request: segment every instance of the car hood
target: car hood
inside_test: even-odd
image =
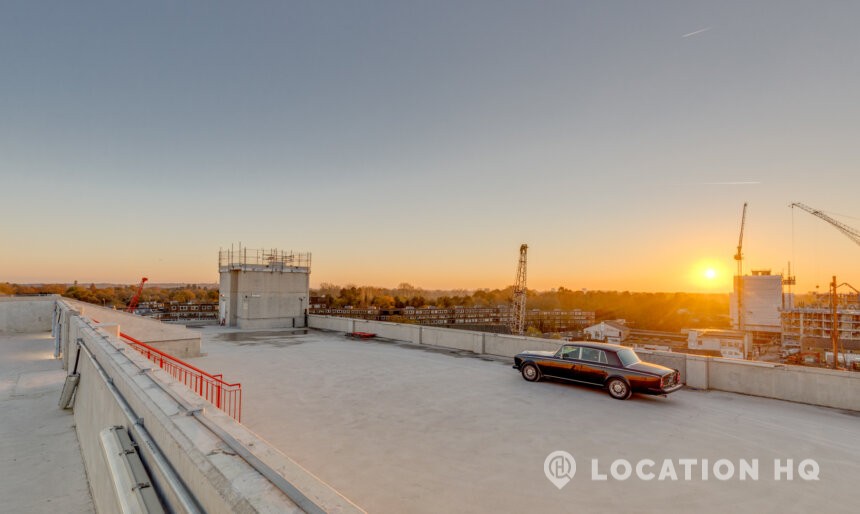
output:
[[[554,356],[556,352],[548,351],[525,351],[518,354],[521,355],[532,355],[546,357],[550,357]]]
[[[626,367],[630,369],[637,371],[656,374],[661,376],[666,374],[668,372],[673,372],[674,370],[670,368],[663,366],[651,363],[643,362],[639,362]]]

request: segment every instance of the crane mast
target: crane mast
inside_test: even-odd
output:
[[[525,330],[526,306],[526,294],[527,288],[526,284],[527,272],[527,244],[522,244],[520,248],[520,253],[513,295],[511,319],[510,320],[510,329],[512,334],[523,335]]]
[[[149,278],[143,277],[141,281],[135,294],[131,300],[126,310],[130,313],[134,313],[134,311],[137,306],[143,290],[144,284]]]
[[[743,256],[742,251],[744,230],[748,204],[746,201],[743,205],[739,239],[737,247],[737,251],[733,258],[737,261],[737,274],[735,278],[735,288],[737,299],[737,318],[738,330],[744,330],[743,309],[743,275],[742,266]]]
[[[822,219],[836,228],[854,242],[860,246],[860,231],[838,221],[818,210],[798,202],[790,204],[791,208],[797,207],[813,215]]]

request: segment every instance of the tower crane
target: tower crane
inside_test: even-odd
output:
[[[748,204],[746,201],[743,205],[739,239],[737,247],[737,251],[733,258],[737,261],[737,274],[735,278],[735,286],[737,298],[737,316],[738,330],[744,330],[743,309],[743,277],[742,266],[743,256],[742,252],[744,229]]]
[[[521,244],[520,249],[520,253],[515,284],[513,293],[512,312],[510,323],[510,329],[512,334],[523,335],[525,330],[526,306],[526,295],[527,289],[526,285],[527,255],[527,244]]]
[[[138,304],[144,285],[144,283],[149,279],[145,277],[142,277],[141,281],[135,294],[132,298],[126,310],[130,313],[133,313]]]
[[[860,246],[860,231],[844,224],[838,221],[818,210],[798,202],[790,204],[791,208],[797,207],[809,213],[822,219],[832,225],[854,242]]]

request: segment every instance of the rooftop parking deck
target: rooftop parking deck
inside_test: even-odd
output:
[[[644,509],[671,512],[717,512],[729,506],[736,512],[854,512],[859,504],[854,488],[860,473],[860,418],[857,413],[722,392],[682,390],[666,398],[635,395],[630,401],[614,401],[603,390],[550,382],[526,383],[511,366],[511,360],[391,341],[348,339],[341,333],[310,330],[244,332],[209,326],[203,332],[203,357],[190,360],[195,364],[222,371],[229,380],[242,382],[245,393],[243,423],[369,512],[546,512]],[[655,476],[666,458],[673,461],[680,480],[612,479],[609,466],[618,458],[635,464],[645,458],[656,461]],[[575,457],[578,469],[570,484],[559,491],[544,475],[544,461],[549,453],[563,449]],[[759,480],[741,480],[739,471],[726,481],[714,478],[713,463],[726,458],[738,469],[742,460],[759,462]],[[800,479],[796,464],[813,458],[821,470],[818,481]],[[774,459],[794,460],[793,480],[774,480]],[[679,459],[698,459],[690,480],[686,480]],[[592,459],[598,459],[597,475],[609,475],[607,480],[592,480]],[[709,460],[709,480],[701,479],[701,459]]]
[[[0,334],[0,512],[19,513],[58,513],[81,514],[94,512],[71,411],[62,410],[57,406],[66,373],[53,355],[53,339],[49,333],[39,334]]]

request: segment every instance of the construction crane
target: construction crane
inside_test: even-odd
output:
[[[130,313],[133,313],[138,304],[139,300],[141,296],[144,284],[149,278],[142,277],[141,281],[135,294],[132,298],[126,310]]]
[[[738,330],[744,330],[743,315],[743,275],[742,266],[743,256],[742,251],[744,230],[748,204],[746,201],[743,205],[739,239],[737,247],[737,251],[733,258],[737,261],[737,274],[735,280],[735,287],[737,299],[737,310]]]
[[[510,321],[510,329],[512,334],[523,335],[525,330],[526,306],[526,296],[527,288],[526,283],[527,271],[527,245],[523,243],[520,247],[520,252],[516,278],[514,287],[512,305],[512,311]]]
[[[860,231],[844,224],[838,221],[818,210],[801,203],[796,202],[789,205],[792,208],[797,207],[807,212],[824,220],[832,225],[858,245],[860,245]]]

